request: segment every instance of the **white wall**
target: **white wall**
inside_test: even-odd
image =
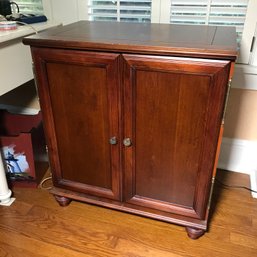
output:
[[[87,20],[88,18],[87,4],[87,0],[53,0],[55,1],[49,0],[43,0],[44,11],[49,20],[50,20],[63,23],[64,25],[69,24],[75,22],[79,20]]]

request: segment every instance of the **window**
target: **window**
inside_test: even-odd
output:
[[[156,14],[158,8],[151,9],[152,1],[155,6],[161,5],[165,13],[169,15],[168,23],[179,24],[206,24],[222,26],[227,25],[232,26],[236,26],[238,37],[238,42],[241,41],[245,18],[247,12],[248,0],[172,0],[158,0],[115,0],[89,0],[88,3],[89,10],[88,14],[90,20],[99,20],[124,21],[147,22],[151,22],[151,11]],[[162,10],[159,15],[163,15]],[[163,20],[160,16],[159,21]]]
[[[89,20],[119,21],[140,22],[151,22],[151,0],[119,0],[115,1],[109,0],[90,0],[88,6],[88,10]]]
[[[242,41],[241,40],[247,11],[248,0],[196,0],[171,0],[170,21],[171,23],[180,24],[206,24],[222,26],[226,25],[231,26],[236,26],[238,37],[238,42]]]
[[[43,7],[42,0],[15,0],[15,4],[16,3],[18,4],[20,13],[25,14],[43,14]]]

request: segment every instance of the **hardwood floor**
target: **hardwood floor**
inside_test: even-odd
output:
[[[73,201],[68,207],[60,207],[47,191],[39,189],[14,188],[14,195],[17,199],[11,207],[0,207],[0,257],[82,257],[89,256],[98,257],[113,256],[136,257],[178,257],[182,256],[209,257],[217,256],[228,257],[239,257],[257,256],[257,199],[251,198],[250,192],[240,189],[223,188],[216,182],[211,210],[209,231],[198,240],[191,240],[187,236],[184,228],[174,225],[99,207]],[[218,178],[224,182],[232,184],[249,185],[248,176],[241,174],[226,172],[218,172]]]

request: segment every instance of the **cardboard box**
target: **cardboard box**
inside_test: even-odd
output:
[[[43,129],[41,112],[35,115],[12,114],[5,110],[0,110],[0,142],[7,169],[7,176],[10,186],[35,187],[39,184],[44,174],[44,170],[39,171],[35,169],[35,160],[46,153],[45,146],[45,141]]]

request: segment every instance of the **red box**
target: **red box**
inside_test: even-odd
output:
[[[46,155],[44,134],[43,129],[41,112],[35,115],[12,114],[5,110],[0,110],[0,142],[7,169],[7,176],[10,186],[35,187],[39,184],[45,172],[45,171],[35,169],[35,160],[41,156]]]

